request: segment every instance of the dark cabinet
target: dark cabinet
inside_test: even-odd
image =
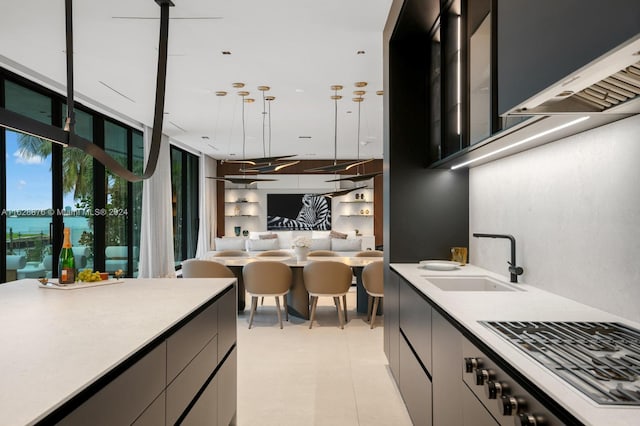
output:
[[[562,81],[565,77],[629,40],[637,36],[640,30],[640,2],[636,0],[565,0],[560,1],[498,0],[497,36],[498,108],[501,115],[507,112],[548,87]]]
[[[400,336],[399,325],[399,287],[400,277],[394,272],[387,269],[385,273],[384,300],[385,307],[384,316],[384,348],[385,354],[389,362],[389,366],[396,381],[399,381],[399,340]]]
[[[461,380],[462,335],[443,315],[436,310],[426,298],[407,281],[394,271],[389,271],[385,284],[385,352],[389,360],[390,367],[412,420],[417,425],[464,425],[460,402],[464,386]]]
[[[399,372],[398,383],[401,394],[413,423],[417,425],[431,425],[433,417],[432,402],[431,363],[431,308],[427,301],[405,280],[400,277],[399,284],[399,327],[400,331],[399,344]]]
[[[405,338],[409,343],[420,361],[431,375],[432,363],[432,356],[431,352],[432,348],[431,323],[431,308],[427,301],[405,280],[401,278],[400,283],[400,329]]]
[[[413,424],[424,426],[432,425],[432,388],[430,379],[424,369],[415,356],[406,340],[401,337],[399,349],[400,360],[399,369],[399,388]]]

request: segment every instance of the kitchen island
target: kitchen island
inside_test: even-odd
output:
[[[527,353],[487,326],[488,321],[506,322],[588,322],[617,323],[639,330],[640,324],[524,284],[508,284],[509,279],[469,264],[452,271],[436,271],[424,269],[417,264],[392,264],[385,285],[385,348],[392,371],[415,424],[437,424],[512,425],[520,414],[534,414],[542,409],[552,413],[546,424],[636,425],[640,414],[640,405],[598,404],[564,380]],[[443,290],[446,279],[453,277],[485,277],[507,283],[511,291],[459,291]],[[503,395],[517,399],[522,403],[510,416],[497,413],[501,400],[500,392],[489,397],[495,383],[506,386]],[[634,390],[635,383],[624,385]],[[473,364],[465,371],[466,362]]]
[[[41,288],[36,279],[25,279],[0,285],[0,414],[0,424],[16,425],[31,424],[172,424],[177,420],[196,424],[204,418],[208,424],[228,424],[236,415],[236,279],[132,279],[116,284],[69,290]]]

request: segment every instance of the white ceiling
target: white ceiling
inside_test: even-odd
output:
[[[263,157],[262,94],[256,87],[264,84],[272,88],[265,94],[277,97],[271,106],[272,155],[297,154],[300,159],[330,159],[334,157],[334,106],[330,85],[343,84],[343,98],[338,104],[338,158],[356,158],[358,145],[360,158],[382,158],[382,97],[374,93],[382,88],[382,32],[392,0],[174,0],[175,6],[170,10],[168,71],[164,131],[171,138],[218,159],[242,157],[242,99],[230,85],[241,81],[256,103],[245,104],[247,157]],[[93,100],[93,106],[101,105],[148,126],[152,126],[159,26],[160,9],[154,0],[76,1],[74,5],[74,53],[76,98]],[[22,74],[28,73],[50,87],[63,87],[65,80],[64,0],[4,0],[0,17],[0,64]],[[367,81],[365,100],[361,105],[360,145],[357,140],[357,103],[353,102],[354,82]],[[228,91],[227,97],[216,97],[215,91]]]

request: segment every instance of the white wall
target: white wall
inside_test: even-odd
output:
[[[524,267],[525,274],[519,278],[527,283],[635,321],[640,321],[640,115],[614,123],[475,168],[470,170],[470,232],[509,233],[517,237],[517,263]],[[509,240],[480,239],[470,236],[470,262],[506,276],[509,253]]]

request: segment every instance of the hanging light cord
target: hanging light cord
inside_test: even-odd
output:
[[[245,125],[245,95],[242,95],[242,130],[243,150],[243,155],[242,160],[246,159],[246,153],[245,148],[246,144]]]
[[[262,132],[263,152],[263,157],[267,157],[266,153],[265,136],[265,124],[266,106],[265,91],[262,91],[263,102],[262,123]]]
[[[269,101],[268,106],[268,122],[269,134],[268,141],[269,139],[268,145],[269,147],[268,151],[268,155],[270,158],[272,154],[271,153],[271,101]]]
[[[357,139],[357,161],[361,160],[360,159],[359,153],[360,139],[360,132],[361,112],[361,106],[362,100],[356,103],[358,103],[358,118]],[[360,175],[359,174],[360,165],[359,164],[356,168],[356,174]]]
[[[338,164],[337,163],[337,126],[338,106],[337,108],[338,101],[337,94],[337,90],[335,90],[334,101],[335,108],[334,109],[334,165]]]

